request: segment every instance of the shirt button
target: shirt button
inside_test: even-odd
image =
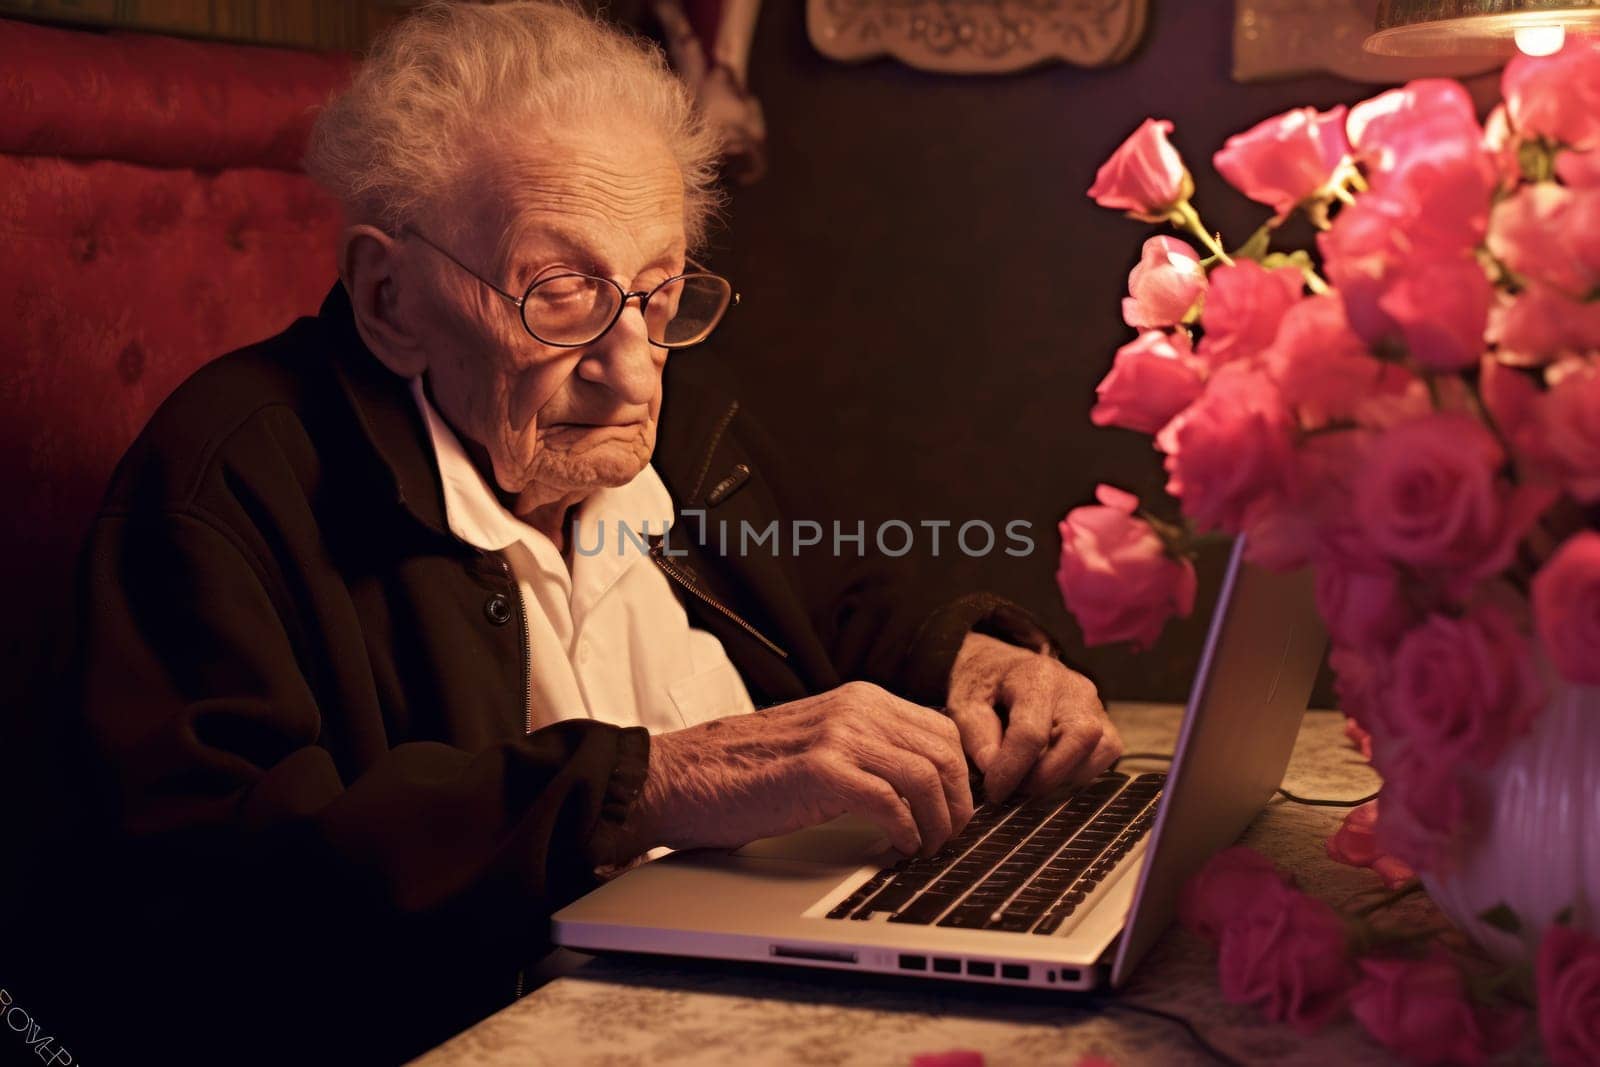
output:
[[[511,620],[512,612],[509,599],[505,594],[493,594],[485,603],[484,608],[485,614],[489,621],[497,626],[503,626]]]

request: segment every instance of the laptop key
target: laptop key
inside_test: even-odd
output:
[[[964,904],[955,909],[938,922],[938,926],[972,929],[982,929],[987,923],[992,915],[992,909],[987,907],[976,907]]]
[[[930,890],[917,898],[897,914],[890,917],[889,921],[893,923],[927,925],[932,923],[960,897],[959,892],[940,893]]]

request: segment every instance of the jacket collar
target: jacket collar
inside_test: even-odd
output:
[[[426,427],[412,397],[406,381],[388,370],[368,349],[355,326],[353,310],[343,283],[336,283],[322,304],[318,317],[331,342],[333,370],[350,404],[358,423],[389,483],[398,504],[435,533],[448,534],[442,484]]]

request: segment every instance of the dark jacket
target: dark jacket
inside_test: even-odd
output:
[[[99,990],[62,1021],[64,1045],[102,1043],[114,1062],[147,1040],[164,1060],[331,1059],[384,1063],[417,1052],[509,1002],[521,967],[546,949],[549,914],[594,885],[596,828],[622,819],[647,770],[649,735],[581,719],[526,733],[526,628],[509,566],[449,535],[433,452],[406,383],[385,370],[361,344],[343,289],[336,286],[319,315],[201,369],[162,406],[120,464],[88,540],[81,573],[80,669],[70,717],[98,787],[76,850],[93,903],[78,961]],[[664,564],[694,624],[717,635],[760,707],[866,677],[923,703],[940,704],[956,647],[974,625],[1037,646],[1048,642],[1017,609],[983,595],[938,606],[871,560],[718,553],[715,526],[807,515],[807,500],[786,500],[772,451],[733,400],[694,387],[673,366],[654,463],[681,508],[706,508],[710,545],[674,538]],[[107,979],[141,1006],[130,1019],[109,1005]]]

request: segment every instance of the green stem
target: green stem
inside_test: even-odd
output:
[[[1514,485],[1520,481],[1516,467],[1511,443],[1490,410],[1483,397],[1478,376],[1468,378],[1469,394],[1481,419],[1500,445],[1506,458],[1506,465],[1510,480]]]
[[[1198,214],[1187,200],[1179,204],[1174,210],[1170,219],[1175,225],[1198,238],[1224,265],[1233,266],[1234,262],[1217,238],[1206,229]]]
[[[1424,371],[1422,375],[1430,398],[1431,405],[1434,410],[1440,410],[1443,406],[1442,399],[1436,379],[1432,373]]]

